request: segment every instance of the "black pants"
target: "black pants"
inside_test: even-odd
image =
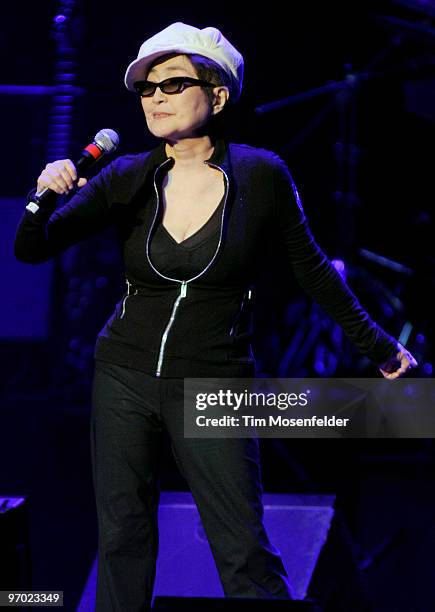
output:
[[[270,543],[263,527],[262,490],[258,443],[257,439],[190,439],[184,437],[183,378],[161,379],[130,369],[97,361],[95,368],[91,422],[91,448],[99,534],[96,612],[140,612],[150,610],[158,549],[157,517],[159,494],[159,458],[164,430],[168,432],[176,463],[188,483],[199,512],[216,564],[226,597],[268,598],[291,599],[287,576],[278,552]]]

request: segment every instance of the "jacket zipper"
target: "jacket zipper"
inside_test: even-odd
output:
[[[120,317],[121,319],[123,318],[125,314],[125,310],[126,302],[128,298],[130,295],[131,284],[128,279],[126,279],[127,287],[127,293],[123,300],[122,307],[122,312]],[[136,288],[133,294],[134,295],[138,294],[137,293],[137,289]]]
[[[182,281],[179,294],[173,306],[170,318],[163,334],[160,346],[157,368],[156,372],[156,376],[160,376],[161,372],[164,354],[165,347],[168,335],[171,328],[175,319],[176,314],[180,301],[186,296],[187,290],[187,281]]]
[[[155,374],[158,378],[161,374],[164,357],[165,348],[169,332],[174,322],[180,302],[187,294],[187,284],[203,275],[209,269],[216,257],[222,241],[223,227],[223,221],[228,197],[229,187],[229,181],[227,173],[220,166],[204,161],[204,163],[217,169],[223,173],[225,182],[225,198],[221,218],[221,226],[219,240],[215,253],[205,268],[195,276],[187,280],[180,281],[180,280],[165,276],[154,267],[149,254],[149,249],[150,237],[158,214],[160,203],[159,193],[156,181],[156,177],[159,170],[168,162],[170,158],[168,158],[154,170],[154,188],[156,196],[156,211],[148,233],[146,244],[146,255],[150,266],[160,277],[180,284],[180,292],[174,303],[169,320],[166,326],[161,339],[157,367]]]

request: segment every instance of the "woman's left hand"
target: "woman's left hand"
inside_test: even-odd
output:
[[[398,344],[398,351],[395,357],[393,357],[386,362],[379,366],[380,371],[385,378],[390,379],[395,379],[402,376],[409,371],[409,370],[418,366],[416,359],[412,356],[410,352],[399,343]]]

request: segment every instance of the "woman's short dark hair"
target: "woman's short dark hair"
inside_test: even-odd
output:
[[[212,137],[230,137],[230,118],[232,114],[232,95],[234,88],[231,78],[221,67],[212,60],[196,54],[188,54],[187,56],[195,70],[199,79],[209,82],[228,87],[229,91],[229,98],[223,109],[216,115],[211,118],[209,124],[209,130]],[[213,100],[213,89],[205,86],[203,90],[207,97],[211,107]]]
[[[212,83],[228,87],[230,95],[228,102],[231,102],[233,90],[233,84],[230,75],[212,60],[197,54],[188,54],[187,56],[195,69],[199,79]],[[213,99],[213,92],[211,88],[204,87],[204,90],[211,103]]]

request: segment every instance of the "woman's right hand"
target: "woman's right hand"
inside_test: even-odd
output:
[[[77,182],[77,172],[75,166],[71,160],[67,159],[63,159],[47,164],[45,168],[42,172],[37,181],[37,193],[46,188],[48,188],[58,194],[65,194],[71,191],[76,186],[80,188],[87,183],[87,179],[81,177]]]

